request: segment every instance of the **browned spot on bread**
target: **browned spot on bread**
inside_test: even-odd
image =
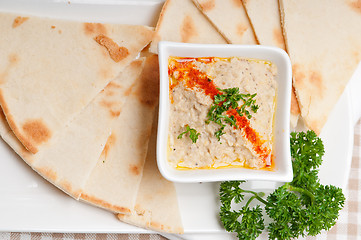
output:
[[[300,114],[300,111],[298,103],[296,96],[294,87],[292,87],[291,98],[291,113],[296,115]]]
[[[100,105],[104,107],[108,110],[111,117],[118,117],[120,114],[120,107],[118,102],[116,101],[110,101],[102,100],[100,103]]]
[[[140,167],[136,165],[131,164],[130,166],[129,164],[129,171],[134,175],[139,175],[140,173]]]
[[[111,78],[112,73],[109,68],[101,68],[99,71],[99,73],[100,77],[104,79],[108,79]]]
[[[59,32],[57,33],[62,34],[62,31],[60,30],[57,31]]]
[[[51,137],[51,132],[46,125],[41,119],[30,119],[32,120],[28,120],[23,124],[22,129],[28,138],[29,138],[38,144],[45,142]]]
[[[237,27],[237,32],[240,37],[243,37],[244,33],[247,31],[248,27],[243,24],[238,24]]]
[[[111,117],[116,117],[120,115],[121,107],[120,108],[120,103],[116,97],[110,98],[109,97],[114,95],[119,94],[121,86],[113,81],[112,81],[101,91],[104,92],[107,97],[108,98],[105,98],[99,102],[100,106],[102,106],[106,109],[107,109]]]
[[[193,20],[191,16],[187,15],[188,16],[185,16],[182,22],[180,29],[180,33],[182,41],[183,42],[188,42],[190,41],[192,37],[196,36],[198,34],[195,29],[194,26],[195,25]]]
[[[61,189],[65,192],[69,194],[75,198],[77,198],[81,195],[82,191],[79,189],[75,191],[74,191],[72,186],[70,182],[64,180],[62,181],[58,184]]]
[[[127,214],[131,213],[131,210],[127,208],[115,205],[107,202],[103,200],[96,197],[92,196],[82,193],[81,196],[82,199],[86,201],[96,205],[100,207],[108,209],[118,213],[123,213]]]
[[[129,55],[129,53],[128,49],[124,47],[120,47],[110,38],[102,34],[99,35],[94,38],[94,39],[97,43],[105,47],[109,53],[110,57],[116,62],[119,62],[125,58]]]
[[[155,229],[159,230],[158,229],[162,231],[171,231],[171,228],[170,227],[160,223],[154,221],[150,221],[149,226],[151,229]]]
[[[283,35],[281,30],[277,28],[276,28],[274,29],[273,30],[273,38],[274,40],[277,44],[277,46],[283,49],[285,48],[284,44],[284,40]]]
[[[110,115],[115,118],[116,117],[118,117],[120,115],[121,111],[118,111],[110,110]]]
[[[30,152],[35,154],[38,150],[34,144],[29,140],[29,138],[23,136],[19,130],[15,122],[11,113],[8,108],[7,104],[5,100],[1,90],[0,91],[0,104],[1,106],[7,121],[10,127],[16,136],[19,140]]]
[[[57,176],[56,172],[55,172],[52,170],[48,168],[44,167],[42,168],[37,168],[36,171],[45,178],[53,182],[55,182],[57,180]]]
[[[5,116],[3,111],[1,107],[0,108],[0,118],[2,122],[3,120],[4,124],[7,124]]]
[[[234,0],[232,1],[235,7],[241,7],[242,5],[242,0]],[[243,0],[245,4],[246,4],[246,0]]]
[[[359,13],[361,13],[361,0],[357,0],[355,1],[351,1],[349,4],[351,8]]]
[[[84,23],[83,25],[84,31],[86,35],[98,35],[102,34],[105,35],[107,34],[107,30],[105,26],[106,25],[104,25],[100,23]]]
[[[110,81],[106,87],[107,88],[121,88],[121,86],[115,82],[113,81],[111,81],[111,83]]]
[[[9,64],[10,66],[8,67],[12,66],[18,63],[19,61],[19,56],[16,54],[11,54],[8,56]]]
[[[111,134],[108,138],[103,150],[101,154],[106,159],[108,155],[109,151],[112,146],[114,146],[114,145],[116,141],[116,135],[113,133],[111,133]]]
[[[32,155],[18,140],[15,140],[16,141],[19,143],[19,148],[20,148],[18,153],[24,160],[26,162],[29,164],[31,164],[33,162]],[[11,130],[6,120],[6,118],[3,111],[1,107],[0,108],[0,120],[2,123],[3,124],[7,126],[7,130],[9,131],[12,131]],[[16,137],[12,132],[9,134],[12,134],[15,139],[16,139]]]
[[[323,96],[323,88],[324,90],[322,76],[319,72],[313,71],[311,71],[310,76],[310,83],[311,83],[313,87],[312,88],[318,96]]]
[[[361,59],[360,50],[356,51],[353,51],[352,53],[353,59],[357,64]],[[359,49],[361,49],[360,47]]]
[[[208,11],[212,10],[215,6],[215,0],[208,0],[206,1],[201,3],[200,5],[203,11]]]
[[[141,102],[145,104],[150,106],[154,106],[158,101],[159,89],[159,72],[158,59],[157,55],[153,55],[146,58],[146,60],[145,65],[140,76],[140,78],[135,90],[134,89],[134,93]]]
[[[102,100],[100,103],[101,105],[107,108],[113,108],[111,107],[115,105],[113,104],[117,104],[115,102],[105,101],[107,100]]]
[[[116,83],[112,82],[111,82],[106,86],[105,91],[106,96],[114,96],[118,92],[120,91],[116,90],[114,89],[121,88],[121,86]]]
[[[129,96],[131,94],[133,87],[132,85],[131,87],[130,87],[127,89],[126,90],[124,93],[125,96]]]
[[[300,87],[304,85],[305,75],[300,69],[300,66],[297,64],[293,64],[292,68],[293,72],[293,76],[296,89],[297,88],[300,86]]]
[[[15,28],[19,26],[29,19],[29,17],[23,17],[19,16],[15,18],[13,22],[12,27]]]
[[[51,28],[54,29],[57,27],[53,25],[52,24]]]

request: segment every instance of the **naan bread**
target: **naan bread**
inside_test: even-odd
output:
[[[180,234],[184,232],[178,204],[177,196],[174,184],[163,178],[157,167],[156,158],[156,139],[157,121],[155,121],[153,125],[151,138],[150,138],[148,150],[142,178],[137,196],[135,208],[130,215],[120,214],[117,215],[120,220],[137,226],[157,231]]]
[[[158,53],[158,42],[162,40],[189,43],[215,43],[224,44],[228,42],[221,36],[211,23],[207,19],[195,6],[192,2],[192,0],[167,0],[163,6],[156,28],[155,36],[150,45],[149,52]]]
[[[158,57],[155,55],[147,57],[144,67],[140,76],[127,99],[119,118],[117,119],[113,128],[112,133],[108,139],[101,156],[91,174],[81,195],[81,199],[87,202],[114,212],[129,214],[134,207],[141,179],[142,179],[144,163],[148,148],[148,144],[150,136],[155,108],[158,102],[159,90],[159,74]]]
[[[85,23],[28,16],[20,16],[8,13],[0,13],[0,30],[1,34],[0,43],[0,103],[6,117],[7,121],[17,137],[30,152],[35,153],[53,137],[103,89],[110,81],[116,77],[119,73],[150,41],[154,33],[150,27],[111,24]]]
[[[258,40],[261,45],[274,46],[286,50],[281,23],[278,0],[243,0],[243,3]],[[291,126],[295,128],[297,124],[300,112],[296,96],[293,87],[291,95],[291,113],[290,117],[291,122]]]
[[[258,43],[255,37],[254,32],[251,25],[244,8],[241,0],[192,0],[195,4],[216,27],[221,34],[226,38],[229,43],[236,44],[256,44]]]
[[[116,79],[112,81],[65,127],[40,150],[35,154],[29,153],[17,139],[12,131],[0,132],[3,138],[32,168],[50,182],[74,198],[79,199],[80,195],[91,172],[95,166],[104,148],[106,142],[112,130],[113,123],[119,116],[123,105],[131,88],[132,85],[139,75],[144,61],[142,60],[135,60]],[[7,124],[3,120],[2,125]],[[7,129],[4,125],[1,129]]]
[[[294,79],[294,85],[300,108],[302,117],[305,122],[307,127],[319,134],[327,120],[330,113],[338,100],[361,58],[361,13],[359,1],[339,1],[317,0],[319,1],[305,0],[300,1],[292,0],[280,0],[280,7],[287,49],[291,59],[293,67]]]

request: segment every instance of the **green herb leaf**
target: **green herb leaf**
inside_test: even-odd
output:
[[[195,129],[191,128],[187,125],[186,126],[186,131],[185,131],[178,135],[177,139],[181,139],[185,133],[186,134],[189,133],[189,136],[193,143],[197,143],[195,142],[197,141],[200,134],[201,133],[198,133]]]
[[[339,215],[339,211],[344,207],[345,198],[341,189],[331,185],[321,185],[318,178],[318,168],[322,163],[322,157],[324,153],[324,146],[321,139],[312,131],[305,132],[293,132],[290,139],[291,147],[291,156],[293,160],[293,169],[294,177],[292,182],[282,185],[273,192],[264,200],[261,193],[257,193],[249,190],[241,189],[240,184],[245,181],[238,181],[222,182],[220,188],[220,199],[221,203],[220,214],[220,218],[224,226],[227,231],[236,232],[239,239],[255,239],[266,227],[269,233],[269,239],[293,239],[309,235],[314,236],[318,234],[323,230],[329,230],[336,222]],[[256,199],[263,204],[265,212],[270,220],[268,226],[264,225],[261,205],[257,205],[252,209],[248,207],[250,202]],[[242,203],[244,206],[238,211],[232,210],[232,204]],[[246,195],[252,196],[246,199]],[[243,202],[248,199],[246,203]]]
[[[258,111],[259,106],[255,104],[255,99],[256,94],[245,94],[239,93],[239,87],[234,88],[220,89],[216,88],[223,93],[214,96],[214,100],[207,114],[206,124],[208,124],[212,121],[221,126],[221,128],[213,134],[217,137],[218,141],[220,141],[220,136],[224,135],[223,129],[224,131],[224,123],[228,123],[232,126],[237,127],[236,122],[234,116],[229,117],[224,113],[231,109],[235,109],[241,117],[244,113],[249,120],[252,117],[250,111],[246,109],[250,109],[254,113]],[[239,101],[243,102],[239,108]]]

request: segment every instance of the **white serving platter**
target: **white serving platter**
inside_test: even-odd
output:
[[[0,140],[0,231],[29,232],[60,232],[111,233],[145,233],[150,231],[135,227],[118,221],[113,214],[78,201],[72,199],[46,181],[34,172],[8,147],[6,143]],[[69,1],[65,0],[0,0],[0,10],[43,16],[89,21],[112,22],[154,26],[163,3],[163,0],[142,0],[138,1],[108,0],[104,1],[96,0]],[[346,187],[352,157],[353,137],[353,131],[352,110],[349,90],[346,90],[337,104],[320,136],[325,144],[326,153],[320,175],[322,183],[335,185],[344,188]],[[218,183],[177,184],[176,186],[182,219],[186,234],[225,233],[218,219],[219,206],[218,199]],[[275,183],[251,182],[249,186],[257,189],[273,187]]]

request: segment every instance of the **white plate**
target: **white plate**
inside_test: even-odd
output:
[[[0,140],[0,231],[9,231],[64,232],[136,233],[144,233],[148,231],[119,222],[114,215],[105,211],[74,200],[44,180],[29,168],[4,142]],[[101,4],[76,4],[70,0],[70,5],[67,0],[55,0],[51,1],[39,0],[28,1],[22,0],[0,0],[0,9],[18,12],[38,14],[39,15],[93,21],[128,23],[154,25],[162,4],[162,0],[124,1],[105,1]],[[347,182],[351,159],[353,143],[353,128],[351,118],[351,111],[348,90],[342,96],[324,129],[321,136],[325,142],[326,153],[320,175],[322,182],[336,185],[344,188]],[[176,184],[182,218],[186,233],[219,233],[224,232],[218,220],[218,184],[210,183],[204,184]],[[89,3],[93,1],[81,1]]]

